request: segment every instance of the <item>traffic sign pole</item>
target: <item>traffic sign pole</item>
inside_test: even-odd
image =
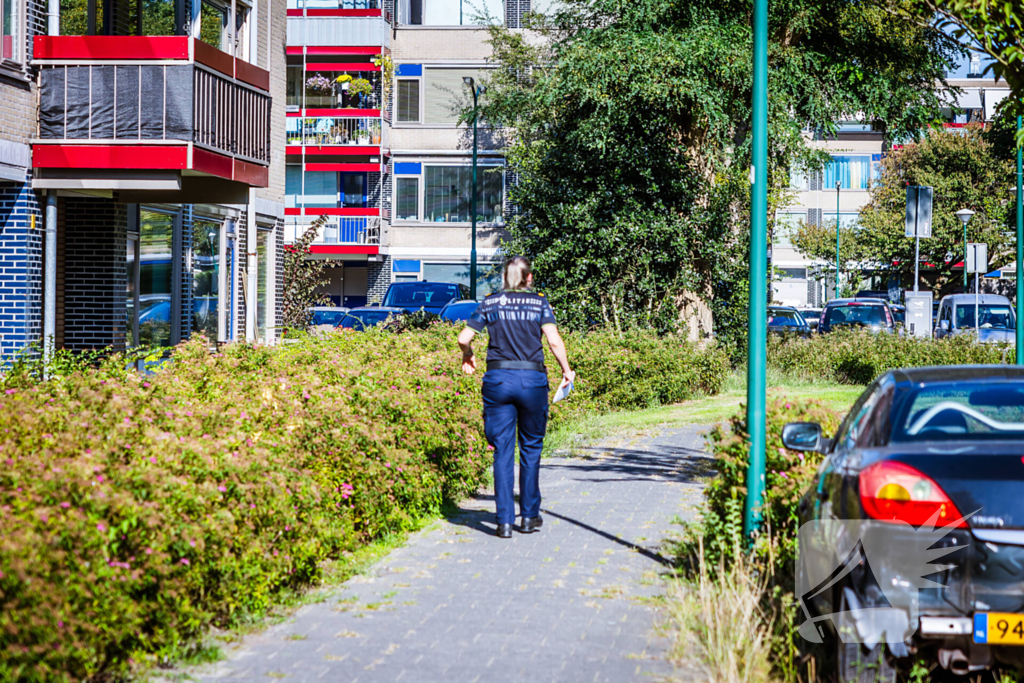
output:
[[[766,242],[767,222],[767,185],[769,178],[767,163],[767,80],[768,0],[754,0],[753,25],[752,160],[752,183],[748,330],[747,412],[747,429],[749,437],[749,461],[746,476],[746,494],[744,514],[744,534],[748,539],[760,526],[762,498],[765,486],[765,447],[766,443],[765,404],[765,370],[767,311],[766,293],[767,266]]]

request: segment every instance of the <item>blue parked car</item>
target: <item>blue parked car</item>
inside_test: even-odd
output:
[[[478,307],[481,302],[470,299],[466,300],[453,301],[443,307],[439,315],[441,318],[451,322],[463,322],[468,320]]]
[[[406,310],[399,308],[374,306],[357,308],[349,310],[338,325],[338,329],[352,329],[356,331],[362,331],[368,328],[377,326],[392,318],[396,318],[408,313]]]
[[[383,307],[390,307],[404,309],[407,313],[422,310],[438,315],[446,305],[453,301],[469,298],[469,289],[464,285],[452,283],[428,282],[398,282],[390,285],[383,300]]]

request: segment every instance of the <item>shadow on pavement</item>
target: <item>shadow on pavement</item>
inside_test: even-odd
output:
[[[599,529],[579,521],[554,512],[550,510],[542,508],[542,513],[577,526],[608,540],[614,542],[630,549],[645,557],[654,561],[666,567],[671,567],[673,564],[670,560],[648,549],[610,534]]]

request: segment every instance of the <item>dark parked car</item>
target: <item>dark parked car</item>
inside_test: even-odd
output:
[[[783,334],[789,333],[807,337],[811,336],[811,329],[799,311],[795,308],[770,306],[767,310],[767,328],[770,333]]]
[[[818,308],[809,307],[807,308],[798,308],[798,310],[813,332],[816,329],[820,320],[820,318],[823,308]]]
[[[866,298],[877,299],[888,301],[889,293],[887,290],[861,290],[856,293],[855,298],[860,299]]]
[[[444,307],[439,314],[441,318],[453,322],[466,321],[476,310],[481,302],[470,299],[451,302]]]
[[[893,314],[895,321],[898,325],[904,325],[906,316],[906,307],[902,305],[890,304],[889,307]]]
[[[338,325],[339,329],[352,329],[358,331],[362,331],[367,328],[377,326],[391,319],[397,318],[408,313],[405,309],[375,306],[373,307],[362,307],[349,310]]]
[[[450,283],[428,282],[398,282],[390,285],[385,295],[383,302],[383,307],[392,307],[404,309],[408,312],[423,310],[437,315],[452,300],[469,299],[469,289],[465,285]]]
[[[1024,663],[1024,411],[1024,368],[1009,366],[960,366],[890,371],[873,382],[858,399],[832,439],[826,437],[816,423],[791,423],[784,428],[783,441],[790,450],[822,452],[826,457],[798,506],[801,524],[796,594],[806,618],[799,631],[804,637],[829,643],[835,648],[838,681],[893,681],[897,665],[922,656],[958,675],[990,668],[997,662],[1019,667]]]
[[[846,299],[834,299],[828,302],[823,310],[817,331],[822,334],[830,332],[837,328],[850,327],[866,328],[876,332],[895,332],[895,319],[887,302],[879,299]]]
[[[316,306],[311,309],[312,313],[312,325],[317,326],[329,325],[333,327],[338,325],[350,309],[347,307],[325,306]]]

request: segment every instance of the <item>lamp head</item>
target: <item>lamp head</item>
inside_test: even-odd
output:
[[[472,89],[474,86],[474,77],[470,77],[466,76],[468,77],[463,77],[463,80],[465,84],[466,85]]]
[[[964,225],[966,225],[974,214],[975,212],[969,209],[962,209],[954,214],[961,220]]]

